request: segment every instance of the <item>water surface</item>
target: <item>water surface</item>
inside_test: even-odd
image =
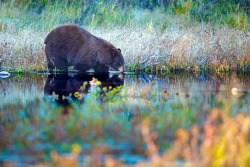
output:
[[[141,134],[140,126],[142,121],[148,119],[151,132],[157,132],[155,142],[161,152],[170,147],[174,137],[174,132],[179,128],[189,129],[193,124],[202,127],[212,109],[216,107],[222,110],[227,110],[232,117],[240,113],[250,116],[250,75],[246,74],[228,73],[213,74],[203,73],[179,73],[177,74],[168,74],[150,75],[146,74],[130,75],[112,75],[106,74],[100,75],[88,74],[84,75],[70,74],[59,74],[55,75],[37,74],[12,75],[8,78],[0,79],[0,137],[0,162],[11,162],[19,166],[50,160],[52,150],[57,151],[59,155],[72,153],[72,145],[78,144],[82,149],[79,159],[80,164],[93,164],[98,163],[102,164],[106,157],[110,155],[114,158],[129,164],[138,162],[147,159],[146,146]]]

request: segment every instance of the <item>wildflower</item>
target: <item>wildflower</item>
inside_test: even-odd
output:
[[[74,95],[74,97],[79,98],[80,97],[80,93],[79,92],[75,92]]]
[[[101,84],[101,82],[97,80],[96,82],[96,86],[100,86]]]
[[[82,150],[81,146],[78,144],[74,143],[73,145],[72,143],[72,148],[71,152],[74,154],[79,154]]]
[[[100,86],[101,84],[102,83],[95,78],[94,78],[89,82],[91,86]]]

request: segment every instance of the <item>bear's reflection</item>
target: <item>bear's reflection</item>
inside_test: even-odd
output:
[[[100,88],[106,87],[110,87],[114,88],[123,85],[124,81],[124,76],[121,74],[117,75],[101,74],[94,74],[96,75],[90,74],[86,74],[82,75],[76,74],[78,75],[60,74],[52,74],[48,76],[44,89],[44,91],[45,97],[51,95],[56,94],[57,97],[55,99],[56,103],[59,105],[66,107],[70,105],[70,103],[67,97],[71,94],[71,98],[76,100],[75,95],[74,97],[75,92],[79,92],[80,89],[84,82],[88,83],[84,90],[81,89],[81,93],[87,93],[91,87],[89,83],[91,81],[95,78],[99,81],[101,82]]]

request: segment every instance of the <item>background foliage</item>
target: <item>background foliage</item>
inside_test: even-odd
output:
[[[62,22],[68,21],[71,22],[96,25],[106,25],[110,23],[121,25],[125,24],[132,19],[136,14],[132,14],[131,9],[145,9],[151,11],[157,10],[159,9],[166,14],[181,15],[185,15],[187,20],[193,22],[193,21],[204,22],[210,22],[214,24],[222,24],[241,29],[246,28],[249,24],[250,4],[250,0],[147,0],[143,1],[137,0],[123,0],[125,1],[117,0],[68,0],[64,1],[54,0],[14,0],[10,1],[6,0],[1,0],[1,3],[7,4],[8,7],[14,7],[21,8],[41,16],[42,18],[51,15],[47,13],[53,12],[54,16]],[[52,11],[57,11],[56,13]]]

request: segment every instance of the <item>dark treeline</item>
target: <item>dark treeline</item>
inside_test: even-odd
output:
[[[112,17],[115,17],[115,21],[117,24],[126,23],[129,19],[128,15],[130,15],[129,12],[133,9],[143,9],[153,11],[156,9],[160,9],[167,14],[180,15],[186,15],[189,20],[194,20],[200,22],[207,22],[223,24],[238,28],[244,28],[248,27],[249,18],[250,12],[250,0],[143,0],[145,1],[139,0],[67,0],[63,1],[57,0],[11,0],[13,1],[5,0],[1,0],[0,2],[7,4],[12,7],[16,7],[20,8],[40,14],[48,8],[52,6],[59,6],[63,8],[71,8],[75,10],[80,11],[80,16],[74,20],[77,23],[89,23],[93,19],[93,15],[100,20],[100,24],[106,19],[112,20]]]
[[[52,0],[15,0],[11,2],[14,3],[12,4],[19,6],[27,6],[31,8],[42,8],[49,4],[52,5],[52,4],[60,2],[66,4],[64,5],[69,5],[73,4],[81,6],[86,5],[93,5],[97,3],[110,4],[120,5],[123,7],[138,7],[152,10],[156,8],[162,7],[166,8],[170,7],[181,8],[187,6],[188,3],[193,5],[193,7],[199,5],[203,6],[203,9],[206,10],[211,7],[221,6],[219,7],[224,8],[231,10],[237,10],[236,7],[241,9],[247,12],[249,12],[250,8],[250,1],[248,0],[142,0],[144,1],[138,0],[68,0],[64,1]],[[9,2],[9,0],[1,0],[1,2]]]

